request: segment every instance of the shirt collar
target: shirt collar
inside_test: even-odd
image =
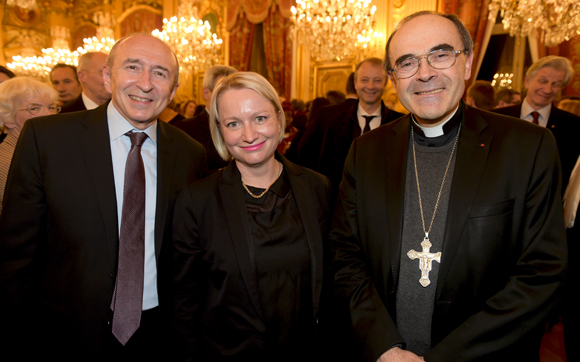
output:
[[[113,141],[124,135],[128,132],[133,130],[139,132],[145,132],[148,136],[151,141],[156,145],[157,144],[156,139],[157,134],[156,129],[158,120],[155,120],[152,125],[143,131],[138,129],[129,123],[118,111],[114,106],[112,100],[107,107],[107,113],[109,128],[110,136],[112,141]]]
[[[359,100],[358,106],[358,110],[357,113],[359,117],[362,117],[364,115],[376,116],[380,119],[381,118],[382,102],[380,106],[371,114],[367,113],[362,107]]]
[[[87,110],[91,110],[97,108],[99,105],[93,101],[83,92],[81,94],[82,100]]]
[[[543,120],[548,120],[551,110],[552,105],[551,103],[544,107],[538,110],[535,110],[528,102],[526,97],[522,103],[521,112],[520,118],[524,118],[531,114],[534,111],[538,112],[541,116]]]

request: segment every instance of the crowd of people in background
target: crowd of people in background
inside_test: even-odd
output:
[[[59,63],[50,73],[50,85],[0,69],[0,313],[10,346],[29,357],[67,360],[298,361],[339,360],[378,362],[409,361],[536,360],[546,324],[563,316],[570,361],[574,358],[578,315],[572,288],[564,283],[565,274],[577,275],[577,265],[568,262],[567,249],[573,257],[580,232],[574,221],[580,200],[580,146],[574,138],[580,129],[580,96],[559,97],[575,73],[569,60],[554,55],[540,59],[527,70],[524,90],[498,89],[482,79],[471,84],[474,42],[459,17],[425,10],[404,18],[389,38],[384,59],[368,58],[358,63],[343,88],[308,101],[281,97],[264,76],[223,65],[211,66],[204,74],[201,94],[175,101],[180,67],[168,45],[148,34],[136,34],[120,39],[109,53],[83,53],[77,67]],[[25,351],[31,340],[37,348]]]

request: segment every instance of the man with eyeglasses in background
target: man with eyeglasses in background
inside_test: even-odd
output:
[[[66,113],[94,109],[111,99],[111,93],[107,91],[104,85],[102,72],[108,56],[104,53],[98,52],[88,52],[83,54],[79,58],[79,64],[77,68],[77,75],[82,87],[82,91],[80,95],[62,106],[62,113]]]
[[[512,118],[491,114],[466,105],[461,99],[472,70],[473,42],[467,30],[456,15],[420,11],[405,18],[388,40],[385,65],[402,104],[410,111],[409,115],[355,139],[346,162],[330,235],[331,269],[334,273],[335,303],[346,312],[342,325],[337,326],[339,354],[361,361],[447,361],[502,360],[537,361],[545,319],[559,300],[566,260],[566,245],[560,196],[560,167],[554,138],[548,130]]]

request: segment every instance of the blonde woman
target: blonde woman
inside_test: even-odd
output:
[[[323,247],[330,215],[328,207],[330,184],[326,177],[291,163],[275,150],[284,136],[285,119],[283,110],[275,90],[261,75],[249,72],[237,72],[221,80],[213,92],[210,108],[210,128],[216,148],[224,160],[234,159],[227,167],[188,187],[179,196],[175,210],[174,237],[176,252],[176,323],[180,337],[180,356],[182,360],[227,361],[307,361],[314,358],[317,342],[315,335],[322,287]]]

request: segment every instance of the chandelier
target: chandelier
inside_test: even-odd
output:
[[[489,7],[490,17],[500,10],[503,21],[504,29],[509,30],[511,36],[534,36],[537,30],[543,31],[544,44],[549,47],[557,45],[575,36],[580,34],[580,6],[577,0],[491,0]]]
[[[51,70],[50,66],[46,62],[45,58],[32,55],[33,51],[32,49],[24,49],[25,56],[18,55],[12,57],[13,62],[7,63],[6,66],[19,76],[31,77],[41,81],[44,81]]]
[[[70,37],[70,32],[67,28],[59,26],[53,26],[51,29],[51,36],[53,39],[53,44],[52,48],[48,48],[42,49],[43,56],[36,56],[34,49],[24,49],[24,55],[12,56],[13,62],[7,64],[7,66],[20,76],[26,76],[41,80],[46,79],[54,65],[61,63],[77,66],[78,62],[79,53],[70,51],[67,39]]]
[[[497,89],[507,88],[510,89],[512,88],[513,78],[513,73],[509,73],[505,72],[507,73],[496,73],[493,77],[493,81],[492,79],[491,85]]]
[[[294,26],[298,35],[308,42],[311,46],[313,58],[325,60],[330,59],[338,60],[355,55],[357,48],[364,48],[365,43],[369,43],[374,38],[362,33],[365,31],[372,31],[374,20],[375,6],[370,7],[370,0],[296,0],[297,6],[291,8],[294,18]]]
[[[43,57],[49,67],[51,67],[59,63],[77,66],[79,54],[78,51],[71,52],[69,46],[68,38],[70,38],[70,31],[68,28],[60,26],[51,26],[51,36],[53,40],[53,44],[52,48],[41,49],[44,55]]]
[[[185,0],[180,3],[177,16],[172,17],[169,19],[163,18],[163,29],[160,33],[157,29],[152,32],[153,35],[166,42],[175,53],[180,62],[180,71],[197,71],[206,69],[217,63],[220,55],[223,41],[216,34],[211,32],[211,27],[209,22],[200,20],[198,14],[198,9],[193,4],[191,0]]]
[[[36,0],[7,0],[6,4],[12,7],[16,6],[22,8],[20,9],[29,10],[37,9],[38,7]]]
[[[114,36],[114,32],[112,28],[114,25],[114,19],[109,12],[104,13],[99,11],[95,15],[93,19],[94,23],[98,25],[96,31],[96,35],[91,38],[83,38],[83,47],[77,48],[77,51],[82,54],[89,52],[102,52],[108,54],[115,43]]]

